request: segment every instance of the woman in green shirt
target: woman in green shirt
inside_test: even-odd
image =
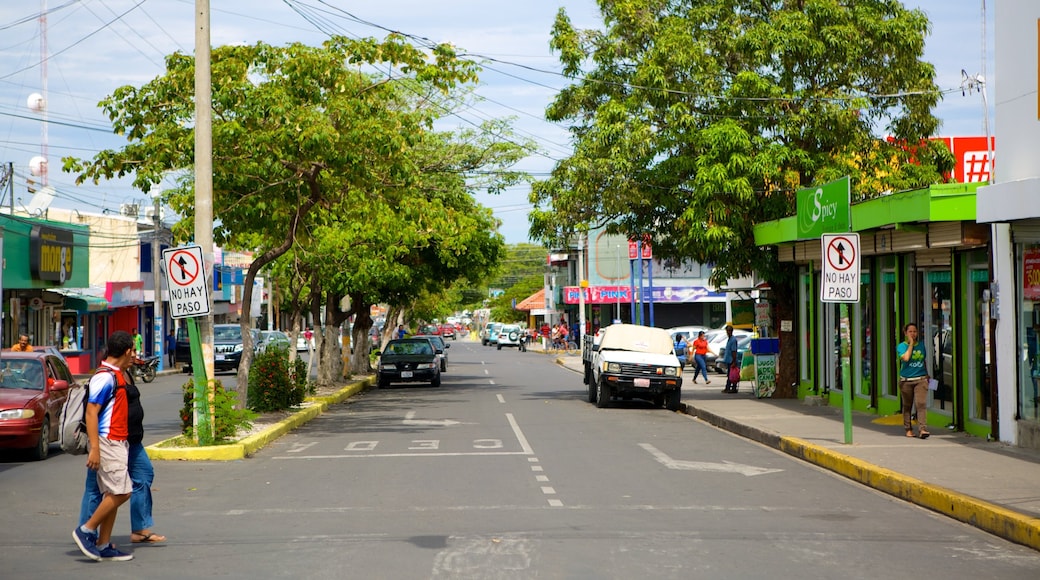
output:
[[[928,438],[930,434],[927,429],[927,398],[929,378],[926,365],[927,355],[924,345],[919,341],[917,324],[909,323],[903,328],[906,339],[897,346],[897,353],[900,363],[899,382],[902,406],[904,429],[907,437],[914,437],[911,421],[911,407],[917,407],[918,435],[922,440]]]

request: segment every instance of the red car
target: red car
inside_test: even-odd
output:
[[[69,387],[79,387],[62,357],[46,352],[18,352],[4,351],[0,357],[0,449],[28,449],[35,460],[45,459],[49,455],[50,443],[59,441],[59,418],[62,406],[67,398]]]
[[[451,324],[442,324],[440,327],[440,333],[442,337],[449,337],[454,341],[457,337],[457,332],[455,326]]]

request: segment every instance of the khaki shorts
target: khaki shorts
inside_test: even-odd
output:
[[[97,481],[100,492],[116,495],[124,495],[132,493],[132,481],[129,476],[128,469],[128,463],[129,445],[127,441],[119,441],[111,440],[105,437],[99,437],[100,467],[97,473]]]

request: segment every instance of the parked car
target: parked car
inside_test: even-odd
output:
[[[428,339],[434,347],[439,360],[440,372],[447,372],[447,358],[446,349],[450,348],[450,344],[446,343],[441,336],[435,335],[417,335],[413,338],[421,338]]]
[[[433,345],[428,338],[408,338],[391,340],[379,354],[379,360],[377,368],[377,384],[379,388],[384,388],[395,382],[429,382],[432,387],[439,387],[441,383],[440,368],[438,356]]]
[[[244,344],[240,324],[215,324],[214,329],[214,341],[213,345],[214,357],[214,371],[237,370],[241,361]],[[251,328],[254,352],[258,352],[261,341],[260,331]]]
[[[441,324],[440,327],[440,335],[446,338],[450,337],[453,341],[457,339],[457,331],[455,326],[451,324]]]
[[[441,336],[441,329],[440,325],[432,324],[426,324],[420,326],[418,330],[415,334],[418,335],[432,335]]]
[[[681,403],[682,367],[674,353],[674,345],[668,332],[664,329],[630,324],[615,324],[606,328],[599,337],[598,344],[595,338],[583,341],[582,358],[585,369],[584,378],[588,391],[588,400],[601,408],[606,406],[615,398],[626,400],[633,398],[648,400],[656,406],[665,406],[670,410],[679,410]]]
[[[497,334],[497,349],[501,350],[503,346],[519,347],[521,339],[524,333],[524,329],[519,324],[505,324]]]
[[[667,329],[670,335],[674,336],[677,333],[681,333],[687,341],[688,343],[692,344],[692,341],[697,338],[699,332],[703,331],[703,332],[707,333],[711,331],[709,328],[701,326],[678,326]]]
[[[491,336],[497,333],[497,329],[501,328],[502,323],[494,322],[488,322],[480,332],[480,336],[482,345],[486,346],[490,344]]]
[[[716,372],[724,374],[728,371],[728,364],[724,361],[726,357],[726,349],[724,346],[718,350],[719,356],[713,361],[713,367]],[[738,363],[743,360],[743,354],[750,349],[751,335],[738,336],[734,333],[737,338],[738,353],[737,358]]]
[[[705,361],[707,368],[715,370],[718,356],[724,348],[727,342],[728,338],[725,330],[717,329],[706,333],[705,337],[709,344],[709,351],[705,357]],[[754,336],[750,332],[734,329],[734,336],[738,338]],[[691,346],[693,341],[690,341]]]
[[[31,352],[4,352],[0,358],[0,448],[13,449],[27,449],[35,461],[44,459],[49,455],[50,443],[58,441],[60,436],[59,419],[62,406],[67,398],[70,387],[79,388],[63,357],[42,350]]]
[[[269,348],[279,348],[289,350],[290,342],[288,335],[281,331],[273,330],[271,331],[261,331],[261,344],[259,350],[265,350]]]

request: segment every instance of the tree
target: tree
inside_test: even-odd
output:
[[[561,9],[554,26],[551,43],[573,83],[560,92],[546,113],[550,120],[572,122],[576,152],[556,165],[550,178],[534,185],[530,200],[539,208],[530,215],[532,237],[557,244],[574,232],[600,226],[631,237],[651,234],[656,256],[715,264],[712,281],[718,286],[728,279],[757,272],[772,285],[778,319],[796,318],[795,267],[777,260],[775,249],[755,246],[753,224],[794,214],[795,190],[850,174],[856,199],[937,182],[951,161],[941,144],[924,141],[939,125],[930,111],[941,96],[934,83],[934,67],[921,59],[929,21],[923,13],[888,0],[599,0],[606,30],[576,30]],[[793,334],[782,335],[778,396],[793,396],[798,345]],[[896,139],[889,143],[876,133],[884,129]],[[913,154],[898,142],[920,144]]]
[[[213,94],[213,214],[220,220],[215,225],[214,242],[228,248],[254,251],[256,256],[246,275],[242,307],[248,313],[252,299],[252,282],[258,270],[292,248],[300,227],[312,210],[335,207],[346,193],[377,191],[388,183],[404,184],[418,170],[408,152],[434,120],[429,110],[410,106],[424,95],[437,95],[476,78],[476,64],[458,58],[450,45],[439,45],[425,52],[393,34],[384,41],[333,37],[318,48],[295,43],[281,48],[261,43],[250,46],[225,46],[214,50],[211,59]],[[125,135],[130,143],[120,151],[102,151],[90,163],[66,158],[65,169],[79,173],[78,181],[134,174],[134,184],[146,192],[169,171],[187,175],[193,165],[194,58],[178,53],[168,57],[166,74],[140,87],[122,87],[100,104],[111,118],[116,132]],[[169,192],[166,201],[185,218],[174,228],[184,240],[193,222],[195,196],[190,179],[181,179],[182,188]],[[244,355],[239,371],[240,396],[244,402],[252,350],[250,334],[244,330]],[[390,75],[376,74],[374,66],[392,64]]]
[[[516,310],[513,306],[513,300],[519,303],[544,287],[544,276],[540,273],[529,275],[507,288],[502,295],[491,300],[489,305],[491,310],[491,320],[503,322],[526,322],[527,312]]]

